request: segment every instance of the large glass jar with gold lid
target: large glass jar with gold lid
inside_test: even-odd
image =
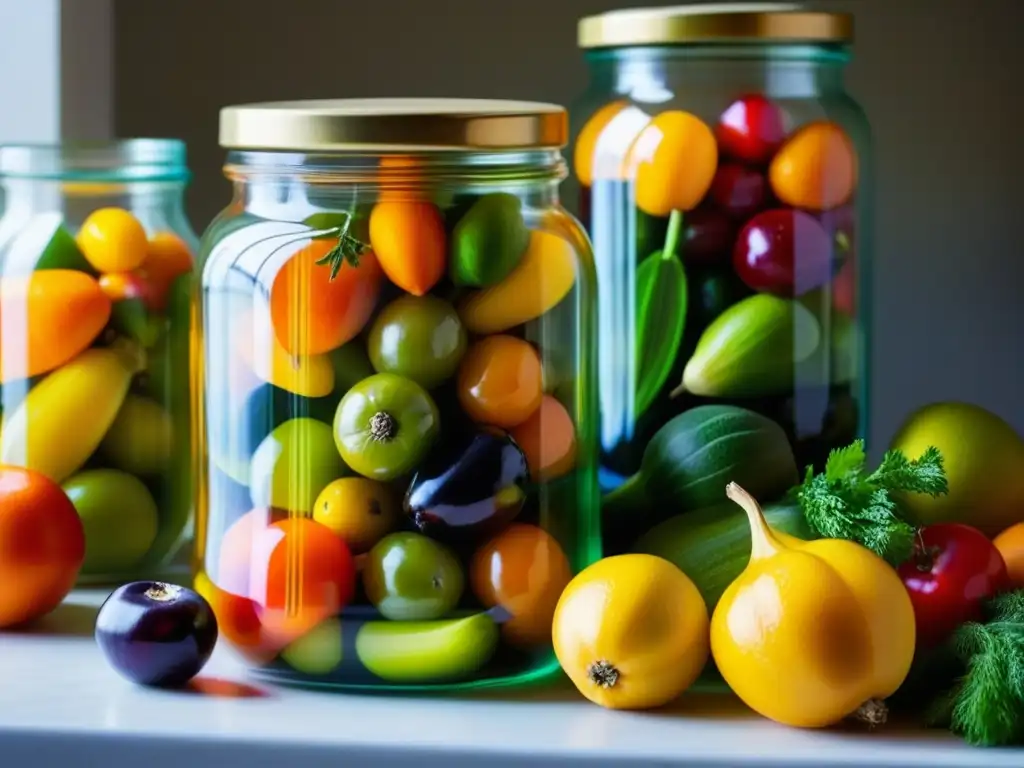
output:
[[[863,435],[867,415],[871,157],[869,126],[863,112],[844,87],[844,73],[851,57],[852,19],[845,14],[810,12],[791,4],[702,5],[616,11],[581,20],[578,37],[590,70],[590,86],[575,107],[574,171],[582,218],[591,236],[599,277],[600,445],[607,551],[620,550],[672,514],[725,502],[724,486],[746,454],[762,457],[744,478],[764,504],[781,499],[810,465],[820,469],[829,451]]]
[[[424,688],[495,685],[535,679],[556,669],[549,632],[556,601],[572,574],[598,556],[593,259],[584,233],[558,202],[567,130],[565,110],[545,104],[449,100],[357,100],[233,106],[221,112],[221,137],[234,196],[202,238],[200,304],[202,387],[195,425],[198,587],[212,602],[222,633],[267,680],[331,688]]]

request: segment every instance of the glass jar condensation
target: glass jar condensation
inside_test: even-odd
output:
[[[557,189],[567,170],[558,149],[568,140],[565,111],[548,105],[479,101],[368,100],[239,106],[222,111],[221,139],[235,196],[203,236],[200,300],[203,390],[197,411],[197,585],[217,613],[221,632],[264,679],[287,684],[333,688],[434,688],[508,684],[542,677],[558,668],[551,647],[551,620],[559,594],[572,575],[599,555],[594,332],[595,276],[589,245],[579,225],[559,205]]]
[[[0,149],[0,180],[4,194],[4,211],[0,223],[0,260],[2,351],[0,362],[3,420],[0,430],[0,463],[37,471],[62,486],[82,519],[86,545],[79,583],[107,583],[186,572],[192,523],[190,408],[190,294],[197,239],[184,213],[183,196],[189,177],[183,144],[177,140],[135,139],[122,141],[57,145],[8,145]]]
[[[580,21],[580,40],[591,73],[590,87],[574,111],[574,176],[578,186],[580,214],[592,240],[599,275],[600,441],[607,552],[621,551],[652,526],[681,509],[636,511],[642,500],[636,483],[648,445],[673,417],[705,404],[729,404],[766,416],[784,428],[799,468],[821,469],[829,452],[865,434],[867,414],[871,207],[870,131],[864,112],[844,89],[844,72],[851,55],[852,20],[848,15],[806,12],[793,5],[742,4],[727,7],[697,6],[614,12]]]

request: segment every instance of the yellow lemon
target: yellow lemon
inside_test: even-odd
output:
[[[696,586],[682,571],[666,560],[651,555],[629,554],[602,559],[581,572],[568,584],[557,605],[553,622],[553,645],[560,665],[583,695],[595,703],[611,709],[640,709],[656,707],[672,701],[694,682],[709,658],[709,618],[707,608]]]

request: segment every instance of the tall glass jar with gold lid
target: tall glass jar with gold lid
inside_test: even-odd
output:
[[[809,465],[819,469],[830,451],[864,434],[867,412],[871,207],[871,151],[869,127],[863,111],[844,88],[844,72],[851,57],[852,19],[848,15],[805,11],[798,5],[749,3],[616,11],[580,20],[579,37],[591,74],[589,88],[575,108],[574,172],[582,218],[591,236],[599,275],[600,447],[607,551],[622,550],[664,518],[696,507],[725,502],[724,486],[750,451],[762,458],[744,478],[765,504],[781,499]]]
[[[202,387],[195,422],[198,587],[212,602],[223,636],[244,654],[261,676],[272,681],[330,688],[432,688],[499,685],[534,679],[556,670],[549,632],[555,603],[572,574],[597,557],[595,275],[589,245],[580,227],[559,205],[558,186],[567,171],[559,149],[568,141],[565,110],[550,105],[469,100],[358,100],[253,105],[225,108],[220,119],[233,198],[202,238],[200,295]]]

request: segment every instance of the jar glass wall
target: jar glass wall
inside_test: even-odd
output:
[[[549,631],[555,604],[570,576],[598,556],[593,262],[583,230],[559,206],[557,188],[566,168],[557,148],[566,141],[564,111],[541,105],[373,101],[228,108],[222,116],[222,144],[230,149],[226,169],[235,197],[204,234],[200,293],[202,393],[196,415],[198,588],[212,603],[223,634],[267,680],[340,689],[495,685],[534,679],[556,670]],[[515,121],[537,129],[516,137]]]
[[[183,212],[183,194],[188,179],[184,144],[173,140],[140,139],[119,142],[55,146],[6,146],[0,149],[0,175],[5,205],[0,224],[0,380],[3,416],[0,428],[0,463],[36,470],[63,487],[83,521],[87,550],[80,574],[81,583],[109,583],[188,569],[178,557],[191,532],[189,359],[190,283],[197,240]]]
[[[723,501],[725,481],[692,485],[669,469],[673,461],[689,461],[709,478],[736,461],[724,445],[690,457],[681,443],[695,435],[674,418],[692,412],[690,427],[706,437],[714,411],[693,411],[703,405],[727,405],[762,416],[781,427],[793,452],[768,450],[761,475],[753,480],[764,502],[776,501],[810,465],[820,470],[829,452],[866,433],[868,370],[871,151],[869,128],[863,112],[843,88],[851,23],[846,16],[790,10],[698,7],[612,13],[581,21],[580,38],[591,73],[591,85],[575,111],[574,171],[579,187],[581,216],[592,239],[599,276],[600,442],[607,552],[621,551],[657,523],[678,512]],[[764,421],[735,422],[752,430]],[[642,486],[657,488],[656,504]]]

